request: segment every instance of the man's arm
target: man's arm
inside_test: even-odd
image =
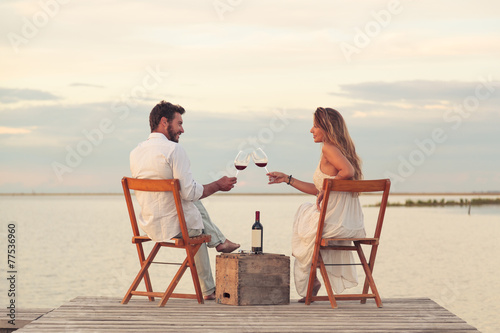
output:
[[[189,201],[194,201],[199,200],[204,190],[203,185],[196,182],[193,178],[190,168],[190,162],[188,156],[180,144],[176,144],[175,148],[167,160],[167,164],[171,165],[173,178],[179,179],[181,187],[180,192],[182,199]]]
[[[235,177],[230,177],[224,176],[218,180],[208,184],[204,185],[203,186],[203,193],[200,199],[202,199],[211,195],[219,191],[223,191],[225,192],[231,190],[236,182],[237,178]]]

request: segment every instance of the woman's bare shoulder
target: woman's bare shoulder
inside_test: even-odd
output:
[[[322,153],[325,154],[336,154],[340,153],[340,150],[334,144],[330,143],[324,143],[322,147]]]

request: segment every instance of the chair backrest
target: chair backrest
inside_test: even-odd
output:
[[[126,177],[122,177],[122,185],[128,209],[130,219],[134,236],[136,237],[140,236],[140,232],[138,226],[133,204],[130,190],[154,192],[172,192],[176,207],[181,230],[184,240],[187,241],[189,237],[182,205],[180,194],[180,184],[178,179],[139,179]]]
[[[327,205],[329,198],[330,192],[334,191],[343,192],[363,193],[370,192],[382,192],[382,199],[380,205],[378,217],[374,235],[374,238],[379,238],[381,233],[384,218],[390,189],[390,185],[391,183],[389,179],[369,180],[345,180],[325,179],[323,186],[325,193],[322,206],[320,218],[319,222],[317,239],[321,239],[325,219],[327,210]]]

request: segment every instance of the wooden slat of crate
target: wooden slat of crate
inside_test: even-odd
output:
[[[276,254],[222,254],[216,257],[216,301],[221,304],[234,305],[270,305],[289,304],[290,300],[290,258],[284,255]]]

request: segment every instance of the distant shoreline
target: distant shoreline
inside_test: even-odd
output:
[[[400,193],[391,193],[390,196],[479,196],[483,195],[494,196],[500,196],[500,192],[449,192],[451,193],[443,192],[402,192]],[[0,193],[0,196],[122,196],[124,193]],[[231,196],[300,196],[307,196],[307,194],[301,193],[217,193],[213,195],[222,196],[226,195]],[[377,194],[366,193],[362,195],[379,195]]]

